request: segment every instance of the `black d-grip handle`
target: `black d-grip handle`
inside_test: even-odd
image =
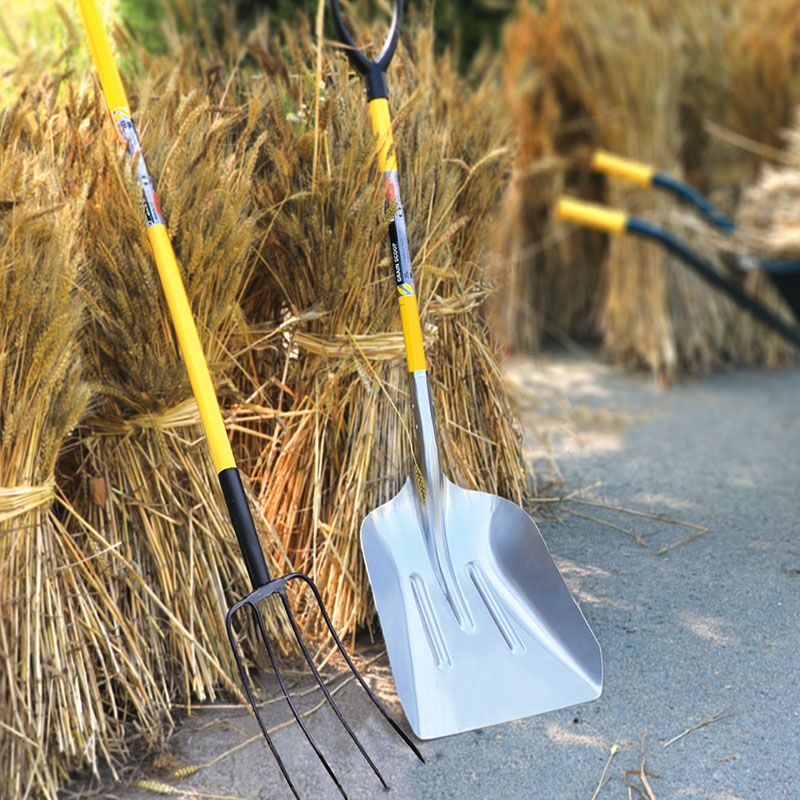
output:
[[[385,73],[394,54],[397,44],[402,16],[402,0],[395,0],[390,30],[384,45],[375,61],[370,60],[358,49],[345,25],[341,12],[339,0],[331,0],[331,8],[335,29],[353,67],[364,76],[368,101],[378,98],[388,98],[388,90],[385,77]]]

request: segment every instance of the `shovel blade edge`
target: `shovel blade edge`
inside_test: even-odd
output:
[[[459,624],[432,569],[424,542],[415,490],[410,478],[398,495],[366,516],[361,529],[362,547],[398,694],[413,732],[421,739],[438,738],[597,699],[602,691],[603,671],[600,647],[564,581],[532,518],[516,504],[494,495],[462,489],[445,481],[445,527],[450,555],[458,581],[471,613],[468,624]]]

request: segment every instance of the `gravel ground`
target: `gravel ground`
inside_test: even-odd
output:
[[[541,475],[550,470],[555,494],[576,492],[570,502],[550,505],[536,516],[545,539],[604,650],[604,695],[596,702],[420,745],[428,764],[419,764],[351,683],[338,694],[345,712],[393,789],[386,795],[327,708],[309,717],[309,728],[331,758],[349,797],[424,800],[507,798],[514,800],[600,800],[648,797],[699,800],[757,800],[800,796],[800,680],[798,676],[800,584],[800,459],[799,371],[736,372],[665,390],[644,377],[624,375],[589,356],[559,352],[511,363],[507,370],[528,435],[528,453]],[[261,738],[250,715],[240,709],[202,709],[182,724],[170,746],[178,764],[205,764],[239,744],[241,748],[183,780],[143,771],[133,779],[159,780],[188,797],[292,798]],[[293,725],[274,735],[304,800],[341,797]],[[403,725],[385,663],[370,665],[367,677]],[[100,789],[101,796],[150,800],[164,795],[130,786],[108,785]],[[707,529],[626,513],[621,507],[662,515]],[[270,724],[287,716],[270,705]]]

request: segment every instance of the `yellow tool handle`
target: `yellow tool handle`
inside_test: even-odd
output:
[[[128,108],[128,100],[118,71],[116,67],[108,38],[95,0],[79,0],[81,10],[88,36],[94,63],[97,70],[105,99],[110,111]]]
[[[397,203],[397,210],[389,226],[390,243],[408,367],[410,372],[425,370],[426,366],[417,298],[414,285],[411,259],[404,213],[401,201],[397,173],[397,161],[394,154],[394,145],[387,97],[379,97],[369,101],[370,114],[378,148],[378,165],[383,177],[386,206]]]
[[[373,130],[378,143],[378,163],[381,173],[398,169],[397,163],[394,152],[394,144],[391,125],[391,121],[387,98],[377,98],[369,102],[369,107]]]
[[[138,153],[137,177],[144,193],[147,231],[183,358],[185,362],[217,472],[236,466],[197,331],[172,247],[161,217],[143,157]],[[122,136],[131,148],[139,145],[127,105],[127,99],[95,0],[79,0],[95,64],[107,104]],[[131,157],[137,157],[137,153],[130,152]]]
[[[598,149],[593,155],[591,161],[591,169],[615,177],[627,180],[644,188],[652,187],[653,177],[657,170],[653,167],[644,163],[621,157]]]
[[[629,216],[626,212],[596,204],[576,200],[569,198],[560,198],[556,207],[556,217],[560,220],[619,235],[626,233]]]
[[[185,363],[217,473],[236,466],[227,432],[225,427],[190,306],[166,228],[163,224],[150,226],[147,231],[181,351]]]

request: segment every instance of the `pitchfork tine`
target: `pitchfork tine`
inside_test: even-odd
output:
[[[246,694],[266,742],[296,800],[301,799],[273,742],[258,710],[257,705],[251,689],[249,680],[243,665],[232,630],[232,617],[237,607],[235,606],[229,610],[226,620],[226,628],[237,666]]]
[[[326,625],[336,644],[339,651],[365,692],[382,715],[418,758],[422,763],[426,763],[424,757],[413,742],[388,713],[369,687],[353,663],[344,646],[334,628],[325,608],[320,594],[315,584],[306,575],[297,575],[308,584],[314,594]]]
[[[281,688],[296,721],[302,730],[306,738],[341,794],[344,799],[349,800],[335,773],[314,741],[295,705],[288,691],[270,645],[261,614],[255,606],[251,606],[263,641],[265,645],[271,663]],[[290,613],[290,621],[301,648],[305,654],[306,649],[295,623]],[[288,613],[287,601],[282,592],[280,594]],[[323,690],[327,692],[323,684]]]
[[[381,773],[368,754],[340,711],[318,671],[305,645],[285,594],[281,594],[281,598],[288,617],[305,659],[330,706],[343,726],[386,790],[390,789]]]

